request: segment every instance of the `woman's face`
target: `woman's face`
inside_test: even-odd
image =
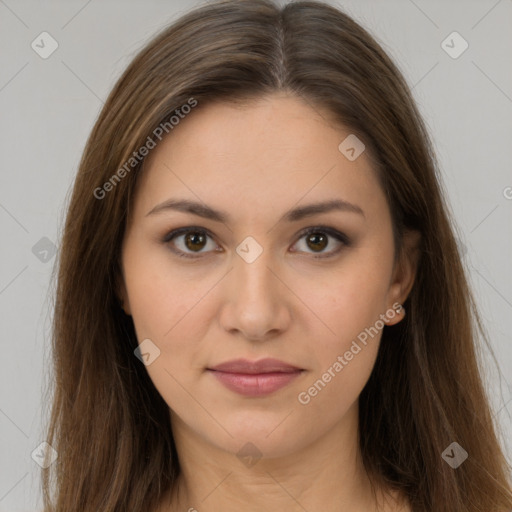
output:
[[[330,124],[309,105],[296,97],[274,94],[242,108],[226,103],[200,105],[150,152],[139,183],[122,250],[124,309],[132,316],[139,344],[144,355],[149,376],[170,408],[173,427],[233,453],[249,442],[269,458],[289,454],[308,446],[356,414],[358,396],[367,382],[376,358],[383,321],[393,325],[403,317],[392,309],[404,298],[410,286],[410,274],[395,267],[391,217],[385,197],[364,151],[356,158],[360,145],[352,153],[350,139],[338,148],[350,132]],[[256,363],[268,357],[282,362],[258,368],[232,366],[223,372],[212,368],[237,359]],[[193,209],[165,207],[167,201],[198,203]],[[339,208],[308,207],[338,201]],[[186,228],[190,231],[177,233],[171,240],[171,231]]]

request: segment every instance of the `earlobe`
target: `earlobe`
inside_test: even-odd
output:
[[[403,319],[405,315],[405,309],[402,305],[407,299],[414,284],[418,268],[420,253],[421,235],[419,231],[407,230],[403,236],[403,240],[402,249],[395,267],[394,274],[390,289],[390,300],[393,304],[392,308],[397,312],[393,319],[385,323],[388,325],[393,325]]]
[[[125,304],[125,301],[121,299],[119,302],[120,302],[120,306],[124,313],[129,316],[131,315],[130,309],[128,304]]]
[[[131,316],[131,311],[128,300],[123,297],[127,296],[123,293],[123,294],[119,299],[120,306],[123,311],[126,315]]]
[[[115,293],[121,308],[126,315],[131,315],[131,311],[129,306],[129,302],[127,296],[126,288],[123,277],[120,272],[116,272],[116,288]]]
[[[392,307],[386,313],[384,321],[385,325],[391,326],[396,324],[403,320],[405,316],[406,312],[404,307],[401,303],[395,302]]]

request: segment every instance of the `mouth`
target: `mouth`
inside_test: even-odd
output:
[[[232,391],[245,396],[251,396],[255,397],[267,395],[275,392],[284,387],[301,375],[306,370],[276,359],[267,359],[252,361],[241,359],[226,362],[207,369],[217,380],[227,388]]]

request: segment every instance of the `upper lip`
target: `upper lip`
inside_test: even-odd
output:
[[[244,359],[238,359],[225,362],[207,369],[229,373],[252,374],[270,373],[274,372],[289,373],[295,372],[302,369],[274,358],[267,358],[256,361],[252,361]]]

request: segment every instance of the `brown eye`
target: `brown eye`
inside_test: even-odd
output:
[[[181,257],[190,258],[201,257],[202,255],[217,249],[217,245],[213,241],[211,235],[203,229],[190,227],[186,228],[182,228],[172,231],[164,237],[163,242],[169,245],[172,251]],[[211,247],[207,246],[210,241]]]
[[[206,238],[203,233],[199,232],[191,232],[185,235],[185,244],[187,248],[193,251],[201,250],[205,246]]]
[[[294,252],[303,252],[313,254],[313,258],[325,258],[333,256],[340,252],[345,247],[350,246],[350,240],[345,234],[329,227],[313,227],[303,232],[301,237],[297,243],[304,241],[305,249],[294,249]],[[334,245],[333,249],[326,251],[325,249]],[[319,255],[314,255],[315,252]]]
[[[320,233],[312,233],[307,236],[307,245],[315,251],[321,251],[327,247],[328,243],[328,239],[324,234]]]
[[[189,258],[197,258],[208,255],[208,253],[222,251],[214,242],[211,234],[206,230],[201,228],[185,227],[173,231],[169,233],[164,237],[163,242],[168,245],[172,251],[180,257]],[[305,240],[305,249],[298,250],[293,248],[292,252],[302,252],[313,254],[313,258],[325,258],[333,256],[340,252],[343,248],[351,245],[350,240],[346,235],[332,228],[331,227],[316,227],[310,228],[303,233],[299,240],[295,245]],[[326,251],[325,249],[334,245],[334,249]],[[208,248],[208,242],[212,244]]]

